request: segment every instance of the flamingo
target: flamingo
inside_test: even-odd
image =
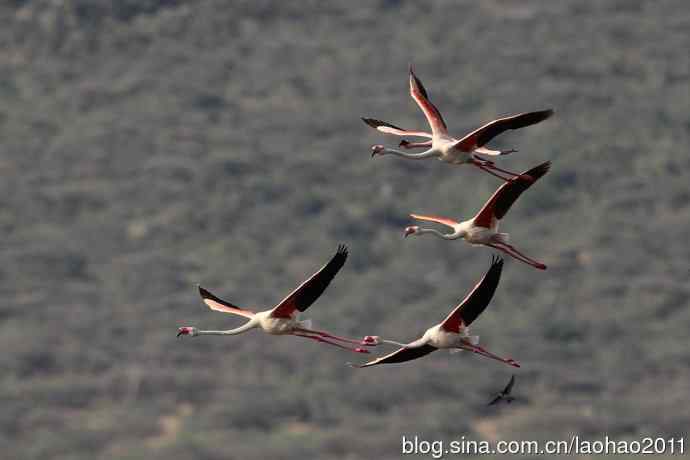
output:
[[[394,352],[361,365],[349,364],[354,367],[361,368],[370,367],[375,365],[405,362],[419,358],[439,349],[449,349],[453,351],[466,350],[505,363],[514,367],[521,367],[514,359],[499,357],[478,345],[479,337],[469,335],[469,325],[483,312],[490,302],[499,283],[503,265],[503,258],[493,256],[491,266],[484,276],[467,296],[442,322],[426,330],[422,337],[412,342],[406,344],[389,340],[384,340],[377,336],[365,336],[364,342],[371,345],[377,345],[381,343],[393,344],[402,347]]]
[[[409,75],[410,94],[424,113],[432,132],[416,131],[407,130],[386,122],[372,118],[361,118],[367,125],[383,133],[401,136],[427,137],[429,141],[419,142],[400,141],[400,146],[407,149],[416,148],[429,148],[422,153],[408,153],[378,145],[372,147],[372,158],[377,155],[393,154],[408,159],[424,159],[434,157],[451,164],[471,164],[505,181],[518,175],[509,171],[496,167],[493,161],[481,158],[477,155],[498,156],[518,151],[514,149],[504,150],[492,150],[485,147],[488,142],[505,131],[534,125],[552,116],[554,112],[552,109],[522,113],[494,120],[459,139],[450,136],[440,111],[430,101],[426,90],[410,65]]]
[[[493,405],[497,403],[502,400],[503,400],[510,404],[516,399],[510,395],[515,382],[515,377],[516,376],[512,375],[510,381],[503,390],[495,395],[495,397],[486,405]]]
[[[195,327],[187,326],[178,328],[178,336],[221,335],[236,335],[258,327],[267,333],[275,335],[292,335],[306,338],[359,353],[370,353],[367,349],[360,346],[353,347],[343,343],[370,346],[361,340],[350,339],[333,335],[327,332],[311,329],[311,321],[307,320],[300,321],[297,317],[298,312],[303,312],[319,298],[344,264],[348,255],[347,246],[339,245],[336,253],[329,262],[298,287],[272,309],[265,311],[256,312],[236,306],[219,298],[200,286],[199,291],[204,303],[212,310],[243,316],[249,319],[245,324],[237,328],[229,330],[200,330]]]
[[[408,226],[404,232],[404,236],[414,235],[431,234],[447,240],[462,239],[473,245],[485,245],[501,251],[540,270],[546,270],[546,265],[527,257],[510,244],[508,233],[497,233],[499,220],[503,218],[518,197],[549,170],[551,162],[545,162],[533,168],[502,184],[481,209],[473,218],[462,222],[458,222],[448,218],[415,214],[409,215],[414,219],[418,220],[435,222],[452,228],[454,232],[445,234],[435,229],[420,228],[419,226]]]

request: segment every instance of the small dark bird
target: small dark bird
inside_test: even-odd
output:
[[[508,403],[511,403],[515,398],[509,394],[511,391],[515,382],[515,377],[516,376],[512,375],[510,381],[506,386],[501,392],[497,393],[493,400],[488,403],[488,405],[493,405],[498,403],[499,401],[504,400]]]

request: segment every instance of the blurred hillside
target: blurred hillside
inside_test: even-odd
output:
[[[0,4],[0,349],[0,446],[7,459],[397,459],[402,435],[442,439],[561,439],[575,432],[586,438],[688,435],[690,423],[689,273],[690,181],[690,7],[686,1],[438,1],[327,2],[136,0],[14,0]],[[408,341],[445,316],[488,267],[491,251],[429,238],[401,238],[410,212],[466,217],[474,213],[499,182],[471,168],[369,156],[371,143],[395,144],[362,124],[359,116],[374,116],[410,128],[424,127],[424,118],[407,93],[407,64],[412,62],[453,133],[462,134],[497,116],[553,106],[557,116],[539,125],[500,136],[494,146],[521,150],[500,160],[507,169],[523,170],[550,158],[553,170],[518,202],[502,225],[520,249],[550,266],[544,273],[509,260],[493,302],[472,329],[489,349],[520,360],[515,391],[521,403],[487,409],[487,398],[507,382],[512,369],[471,355],[438,353],[411,364],[354,371],[343,364],[359,357],[309,341],[251,333],[240,337],[175,339],[176,327],[235,328],[241,320],[209,311],[198,299],[195,282],[242,306],[270,307],[330,257],[340,241],[350,246],[351,258],[324,296],[307,313],[317,326],[347,334],[375,334]]]

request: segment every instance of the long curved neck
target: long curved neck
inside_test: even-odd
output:
[[[240,334],[258,326],[258,322],[256,322],[253,318],[240,327],[234,329],[221,331],[207,330],[201,330],[197,331],[197,335],[235,335]]]
[[[402,343],[390,340],[385,340],[384,339],[380,340],[381,343],[385,343],[395,345],[402,347],[407,347],[409,344]]]
[[[385,148],[382,152],[382,154],[390,154],[398,156],[409,159],[423,159],[438,156],[438,152],[435,150],[433,148],[420,153],[408,153],[401,151],[393,149]]]
[[[452,233],[446,234],[439,231],[435,229],[429,228],[421,228],[416,232],[419,234],[423,234],[427,233],[435,235],[443,239],[450,240],[458,238],[458,236],[456,233]]]

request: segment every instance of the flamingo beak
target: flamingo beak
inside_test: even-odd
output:
[[[188,327],[180,327],[178,330],[177,337],[179,337],[182,335],[187,335],[191,332],[190,331]]]
[[[415,229],[412,227],[406,227],[404,233],[404,238],[408,238],[407,237],[415,232]]]

